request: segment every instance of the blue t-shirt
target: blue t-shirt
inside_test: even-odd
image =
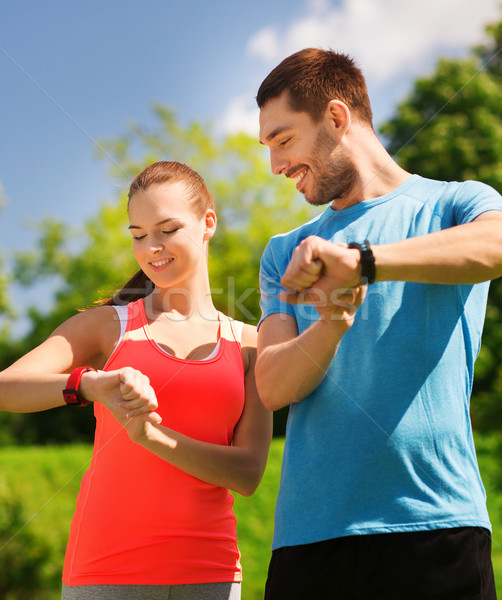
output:
[[[484,490],[478,470],[469,416],[469,404],[475,359],[479,351],[489,283],[470,285],[446,285],[388,281],[369,286],[368,293],[322,382],[308,397],[290,406],[279,494],[277,500],[273,548],[310,543],[341,536],[468,526],[490,527]],[[274,313],[286,313],[295,316],[300,334],[318,318],[317,310],[307,305],[291,306],[277,299],[281,278],[296,246],[310,234],[335,242],[369,241],[374,244],[385,244],[467,223],[488,210],[502,210],[502,197],[490,187],[477,182],[451,183],[435,181],[413,175],[392,193],[337,211],[329,207],[323,214],[297,229],[271,239],[264,252],[261,264],[262,320]]]

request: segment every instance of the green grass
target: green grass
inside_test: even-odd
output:
[[[487,505],[492,525],[492,557],[497,593],[498,597],[502,599],[502,468],[501,464],[502,450],[502,440],[499,433],[488,435],[476,436],[476,446],[479,466],[487,494]]]
[[[0,519],[0,596],[5,600],[57,600],[60,596],[60,578],[70,523],[81,478],[89,463],[92,449],[89,445],[76,446],[58,446],[1,448],[0,453],[0,505],[10,507],[15,517],[9,527],[4,527],[10,516]],[[24,575],[21,570],[22,562],[28,552],[36,552],[44,552],[43,565],[36,577],[33,569],[29,576],[39,582],[39,589],[26,591],[9,590],[9,582],[4,579],[7,560],[10,570],[18,574],[13,576],[15,582],[29,587],[30,581],[24,582]],[[16,510],[22,511],[18,516]]]
[[[238,539],[243,571],[242,600],[257,600],[263,598],[264,585],[266,579],[271,550],[275,504],[278,491],[284,439],[273,439],[266,470],[262,481],[258,489],[253,496],[246,498],[235,494],[235,503],[234,508],[237,520]]]
[[[0,449],[0,597],[4,600],[60,600],[60,576],[68,532],[81,477],[86,469],[91,455],[91,446],[62,446],[7,448]],[[279,481],[283,441],[279,439],[273,442],[267,469],[259,489],[250,499],[235,495],[235,509],[238,525],[239,546],[241,551],[244,577],[242,600],[258,600],[262,598],[270,554],[275,502]],[[502,598],[502,469],[499,465],[502,454],[502,443],[494,436],[477,436],[478,458],[488,496],[488,506],[493,526],[493,560],[498,594]],[[5,567],[6,553],[9,548],[14,549],[20,565],[28,549],[37,545],[38,539],[45,554],[42,578],[45,583],[39,590],[23,594],[17,591],[6,592],[1,589],[1,572]],[[13,524],[13,530],[2,532],[2,506],[8,506],[13,499],[19,500],[23,506],[22,521],[25,526]],[[15,547],[16,540],[21,548]]]
[[[60,596],[60,577],[68,533],[81,478],[90,462],[92,447],[84,445],[66,446],[14,447],[0,449],[0,504],[7,499],[17,498],[23,503],[23,526],[17,526],[2,536],[0,517],[0,572],[5,568],[6,554],[2,550],[13,546],[12,537],[19,540],[20,536],[32,535],[34,539],[45,539],[50,549],[44,568],[45,591],[31,592],[26,596],[29,600],[58,600]],[[283,444],[283,440],[274,440],[270,454],[270,459],[260,488],[250,499],[235,495],[235,511],[238,523],[239,546],[241,553],[245,582],[243,586],[243,600],[257,600],[262,598],[269,558],[273,526],[274,508],[278,487]],[[25,597],[13,591],[11,595],[2,590],[0,576],[0,597],[4,600],[20,600]],[[22,562],[22,551],[18,559]]]

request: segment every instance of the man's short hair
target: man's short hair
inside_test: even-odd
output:
[[[345,54],[316,48],[307,48],[293,54],[285,59],[271,71],[259,88],[256,99],[260,109],[270,100],[277,98],[287,91],[290,108],[298,112],[307,112],[315,122],[319,122],[330,100],[339,100],[345,103],[358,120],[372,127],[372,111],[364,76],[354,60]]]

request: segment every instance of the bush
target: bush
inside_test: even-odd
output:
[[[91,456],[91,446],[68,446],[4,448],[0,451],[0,541],[0,599],[5,600],[59,600],[61,593],[61,572],[70,523],[81,478]]]
[[[0,600],[59,600],[61,591],[61,575],[67,538],[81,478],[88,465],[92,450],[90,445],[9,447],[0,449],[0,507]],[[242,556],[244,582],[242,592],[242,600],[257,600],[262,598],[270,553],[275,501],[278,487],[283,443],[282,438],[273,441],[266,473],[257,492],[250,499],[235,494],[235,512],[237,517],[239,545]]]
[[[38,591],[50,587],[50,577],[45,569],[47,561],[51,554],[51,549],[46,539],[42,536],[38,535],[29,527],[30,521],[24,500],[8,489],[6,482],[3,479],[0,483],[0,597],[5,600],[28,600],[41,597],[37,595]]]
[[[0,599],[5,600],[59,600],[61,585],[60,581],[66,543],[81,477],[91,457],[91,445],[6,448],[0,449],[0,559]],[[283,439],[275,439],[272,444],[268,465],[262,482],[256,493],[250,499],[235,495],[235,507],[240,551],[242,555],[243,575],[242,600],[261,600],[267,573],[273,529],[274,509],[279,482],[283,444]],[[481,472],[488,493],[488,507],[493,527],[493,559],[498,595],[502,594],[502,474],[499,458],[502,452],[502,443],[497,434],[475,436]]]

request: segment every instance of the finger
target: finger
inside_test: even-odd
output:
[[[136,370],[134,373],[127,374],[125,380],[120,387],[121,396],[126,400],[130,400],[149,397],[152,393],[152,390],[147,376]]]
[[[156,412],[153,411],[148,413],[143,414],[140,418],[141,418],[146,421],[155,424],[160,424],[162,421],[162,417]]]
[[[299,292],[313,286],[318,281],[321,271],[316,267],[311,270],[301,268],[297,272],[292,272],[284,276],[281,280],[281,285],[287,289],[295,290]]]
[[[162,418],[159,413],[154,411],[150,411],[145,413],[137,411],[132,411],[127,413],[126,413],[125,417],[130,421],[136,418],[143,420],[141,421],[149,422],[155,424],[159,424],[162,422]]]
[[[121,404],[128,412],[132,411],[136,411],[136,414],[154,411],[158,408],[158,403],[156,395],[153,389],[150,385],[136,397],[130,400],[124,400]]]
[[[323,268],[323,262],[319,259],[315,259],[309,263],[309,270],[313,275],[317,275],[318,276],[321,272]]]
[[[298,299],[299,293],[294,290],[289,289],[281,291],[278,295],[278,299],[283,302],[285,302],[289,304],[296,305]]]
[[[126,400],[124,399],[119,405],[128,412],[142,409],[146,413],[145,407],[149,404],[149,400],[141,396],[133,399]],[[154,407],[147,407],[151,410]]]
[[[326,305],[326,298],[321,298],[318,292],[312,291],[308,289],[298,292],[294,290],[284,290],[279,293],[278,297],[280,300],[292,305],[307,304],[315,306]]]
[[[149,383],[148,377],[138,370],[131,367],[125,367],[119,370],[119,380],[121,385],[129,386],[134,387],[140,382],[145,381]]]
[[[355,299],[354,302],[357,308],[361,305],[365,298],[367,293],[368,285],[363,285],[365,286],[358,286],[356,289]]]
[[[123,397],[134,397],[133,393],[137,385],[138,371],[130,368],[127,368],[122,370],[119,374],[119,382],[120,391]]]
[[[318,278],[323,268],[323,262],[317,258],[316,260],[302,261],[292,261],[287,267],[283,276],[284,279],[295,278]]]
[[[344,289],[336,290],[331,294],[333,301],[337,300],[348,301],[355,301],[357,294],[356,290],[352,289]]]

